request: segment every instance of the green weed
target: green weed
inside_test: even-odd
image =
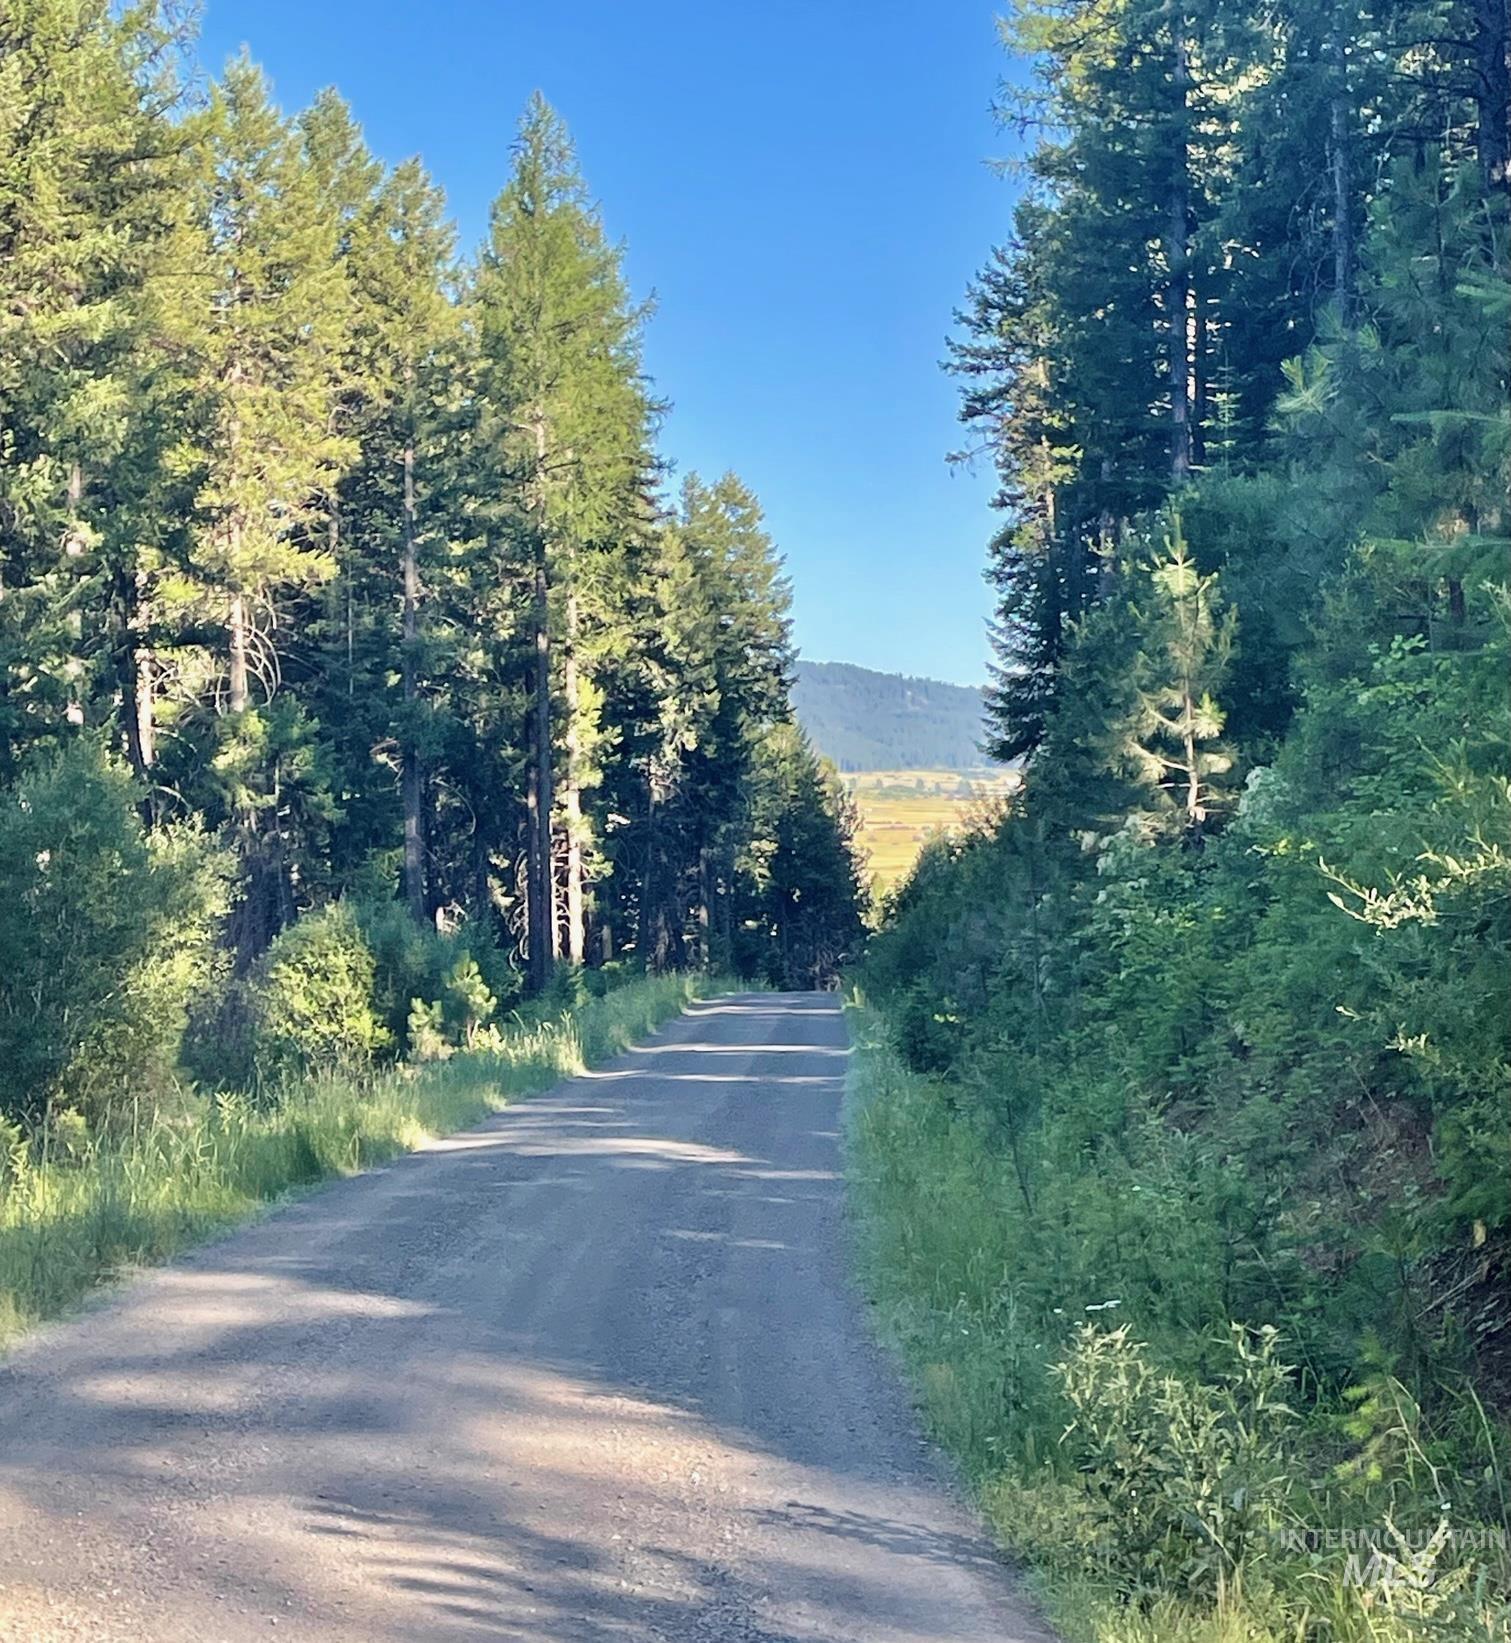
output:
[[[847,1105],[847,1146],[861,1270],[886,1335],[905,1358],[927,1426],[954,1457],[998,1538],[1022,1563],[1068,1643],[1505,1643],[1511,1635],[1502,1435],[1470,1393],[1460,1399],[1461,1428],[1433,1427],[1388,1368],[1340,1401],[1288,1358],[1285,1333],[1265,1323],[1216,1331],[1172,1320],[1168,1304],[1208,1255],[1188,1204],[1185,1256],[1157,1213],[1154,1232],[1132,1217],[1094,1229],[1088,1204],[1050,1192],[1059,1164],[1038,1157],[1026,1191],[1010,1136],[987,1135],[956,1087],[906,1070],[874,1010],[851,1010],[856,1046]],[[1131,1149],[1104,1194],[1150,1199],[1173,1190],[1165,1156]],[[1126,1290],[1089,1297],[1098,1260],[1085,1251],[1088,1234],[1121,1238]]]

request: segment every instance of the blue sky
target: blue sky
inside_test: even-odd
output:
[[[627,244],[627,271],[638,295],[655,292],[659,308],[647,335],[647,367],[673,405],[662,443],[680,470],[737,471],[758,491],[795,587],[795,634],[804,655],[970,683],[984,679],[988,598],[980,573],[991,525],[991,474],[951,472],[943,459],[958,440],[953,383],[937,368],[952,313],[970,276],[1007,228],[1012,192],[984,163],[1008,147],[988,110],[998,77],[1009,66],[995,39],[992,0],[532,0],[207,0],[200,56],[213,69],[245,41],[291,111],[329,83],[349,99],[376,153],[392,162],[417,152],[446,190],[465,245],[481,238],[489,203],[506,176],[514,127],[529,92],[540,87],[569,123],[610,233]]]

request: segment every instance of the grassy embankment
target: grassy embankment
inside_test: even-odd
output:
[[[296,1085],[277,1099],[254,1103],[238,1096],[195,1102],[184,1116],[153,1116],[70,1147],[65,1129],[38,1157],[35,1145],[19,1140],[0,1165],[0,1343],[68,1307],[86,1292],[132,1266],[155,1262],[255,1214],[261,1207],[331,1176],[357,1173],[544,1089],[624,1049],[717,984],[700,977],[640,978],[555,1017],[505,1027],[496,1053],[456,1055],[449,1060],[358,1077],[329,1076]]]
[[[1501,1643],[1511,1637],[1505,1437],[1471,1394],[1450,1442],[1427,1426],[1403,1385],[1384,1374],[1352,1400],[1331,1400],[1286,1360],[1288,1339],[1270,1330],[1215,1330],[1158,1336],[1137,1321],[1158,1311],[1153,1289],[1181,1282],[1177,1273],[1150,1269],[1147,1295],[1134,1288],[1083,1305],[1057,1294],[1055,1274],[1073,1269],[1079,1229],[1053,1210],[1040,1223],[1006,1149],[987,1140],[951,1084],[908,1071],[889,1044],[884,1018],[866,1006],[849,1012],[856,1043],[845,1127],[863,1276],[885,1333],[907,1363],[928,1428],[955,1458],[999,1541],[1025,1565],[1037,1594],[1068,1643]],[[1189,1228],[1193,1261],[1201,1258],[1202,1228]],[[1161,1193],[1152,1178],[1126,1190]]]

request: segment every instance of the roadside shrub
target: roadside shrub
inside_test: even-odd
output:
[[[87,1157],[91,1146],[91,1138],[87,1121],[81,1113],[74,1109],[54,1108],[50,1114],[46,1125],[37,1132],[35,1143],[47,1158],[64,1164],[79,1163]]]
[[[1111,1067],[1094,1077],[1082,1063],[1024,1093],[1022,1114],[993,1113],[1013,1091],[975,1087],[977,1064],[946,1083],[908,1069],[874,1013],[851,1012],[857,1041],[847,1105],[848,1152],[864,1277],[884,1328],[908,1359],[929,1429],[957,1457],[999,1539],[1037,1570],[1062,1636],[1088,1643],[1502,1643],[1511,1636],[1507,1431],[1463,1376],[1420,1401],[1402,1378],[1406,1365],[1379,1338],[1361,1355],[1351,1329],[1328,1328],[1312,1297],[1318,1282],[1292,1247],[1316,1221],[1275,1231],[1295,1211],[1280,1194],[1257,1195],[1231,1169],[1253,1109],[1234,1115],[1220,1142],[1167,1127],[1161,1104],[1127,1087]],[[1242,1328],[1222,1316],[1235,1297],[1249,1317],[1272,1315],[1278,1327]],[[1291,1109],[1276,1104],[1261,1123],[1281,1148]],[[1368,1277],[1350,1275],[1349,1321],[1363,1311]],[[1009,1085],[1022,1062],[993,1057]],[[1289,1151],[1265,1167],[1296,1173]]]
[[[562,961],[554,968],[549,982],[534,1004],[534,1008],[542,1017],[556,1015],[575,1008],[588,998],[589,992],[583,967]]]
[[[30,1164],[31,1152],[30,1137],[24,1127],[17,1121],[0,1116],[0,1188],[12,1184],[23,1177]]]
[[[171,1082],[189,1008],[214,973],[213,936],[225,906],[228,865],[209,839],[195,828],[166,829],[149,838],[136,810],[142,795],[127,770],[91,741],[80,741],[34,769],[0,798],[0,1034],[0,1111],[34,1120],[60,1098],[99,1118],[121,1103],[154,1095]]]
[[[1107,1331],[1085,1323],[1077,1329],[1072,1350],[1052,1371],[1072,1414],[1062,1439],[1093,1509],[1101,1555],[1114,1579],[1134,1590],[1180,1589],[1217,1600],[1287,1522],[1294,1460],[1286,1443],[1296,1416],[1289,1401],[1292,1369],[1278,1361],[1278,1332],[1269,1326],[1253,1333],[1233,1325],[1226,1340],[1225,1365],[1212,1381],[1200,1382],[1160,1371],[1127,1325]]]
[[[418,1064],[431,1063],[448,1059],[456,1049],[446,1035],[442,1003],[438,1000],[429,1004],[418,998],[413,1002],[406,1027],[409,1060]]]
[[[484,1030],[496,1010],[496,1002],[475,959],[465,949],[460,952],[445,979],[443,995],[444,1019],[458,1046],[465,1050],[479,1047]]]
[[[583,980],[587,993],[593,998],[601,998],[614,989],[627,983],[637,974],[636,968],[622,960],[612,960],[598,967],[584,971]]]
[[[960,1032],[952,1012],[931,997],[923,986],[913,986],[900,993],[896,999],[894,1020],[900,1049],[908,1064],[922,1071],[937,1073],[947,1070],[959,1052]]]
[[[374,960],[374,1002],[395,1051],[417,1059],[436,1059],[437,1048],[475,1047],[482,1029],[495,1018],[501,1003],[514,1000],[520,981],[503,954],[489,944],[467,939],[469,932],[446,934],[417,923],[403,905],[393,900],[366,898],[353,903],[353,911]]]
[[[357,1070],[370,1064],[393,1040],[377,1009],[375,960],[353,912],[343,903],[336,903],[303,917],[278,937],[258,965],[251,992],[253,1062],[261,1078],[280,1078],[317,1070]]]

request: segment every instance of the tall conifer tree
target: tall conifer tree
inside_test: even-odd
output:
[[[629,301],[618,250],[609,243],[583,183],[565,126],[538,95],[523,119],[511,180],[495,204],[490,235],[475,281],[482,352],[481,398],[502,476],[515,499],[513,517],[500,522],[500,545],[508,554],[523,548],[528,559],[532,712],[527,883],[530,969],[535,986],[543,986],[562,947],[575,963],[585,954],[585,823],[582,794],[592,714],[584,692],[583,629],[594,593],[607,582],[600,560],[613,557],[620,535],[633,519],[648,468],[652,407],[642,379],[639,346],[641,314]],[[560,767],[564,896],[558,896],[554,820]],[[560,907],[565,902],[565,944],[560,941]]]

